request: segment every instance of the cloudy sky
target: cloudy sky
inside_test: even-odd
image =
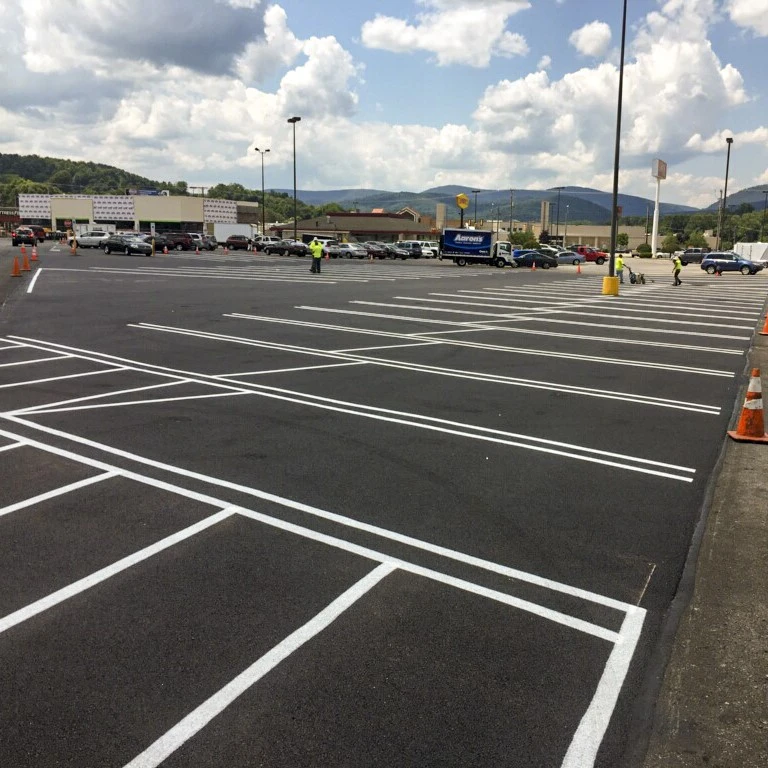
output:
[[[201,184],[236,181],[260,187],[260,159],[252,147],[271,148],[266,161],[266,188],[292,187],[292,129],[285,119],[297,114],[298,187],[303,189],[374,188],[417,191],[454,182],[482,188],[543,188],[564,184],[611,188],[622,0],[391,0],[385,5],[364,0],[5,0],[0,42],[0,152],[33,153],[108,163],[154,178]],[[667,160],[671,171],[662,196],[669,201],[702,205],[715,201],[724,177],[726,136],[734,136],[729,190],[768,182],[768,80],[764,77],[768,21],[768,0],[629,0],[621,191],[651,196],[650,162],[657,155]]]

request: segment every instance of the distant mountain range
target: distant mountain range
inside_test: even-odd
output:
[[[346,189],[317,191],[297,189],[297,197],[309,205],[319,206],[333,202],[366,212],[376,208],[395,211],[407,206],[425,214],[433,214],[438,203],[446,204],[451,215],[456,213],[455,195],[464,192],[470,197],[470,204],[464,216],[474,220],[475,198],[471,187],[449,185],[429,189],[418,193],[402,191],[398,192],[372,189]],[[611,194],[595,189],[573,186],[560,189],[559,216],[557,211],[558,189],[535,190],[513,189],[514,208],[513,217],[520,220],[535,220],[539,218],[542,199],[550,201],[552,221],[584,222],[603,224],[610,222]],[[477,196],[477,219],[508,219],[510,215],[510,190],[479,190]],[[618,203],[624,216],[645,216],[648,210],[652,213],[654,204],[652,200],[632,195],[620,194]],[[695,212],[697,208],[671,203],[661,203],[661,214]],[[273,190],[292,194],[293,190]]]
[[[747,204],[752,205],[755,210],[760,211],[766,208],[766,193],[768,193],[768,184],[764,184],[744,189],[737,192],[728,194],[727,202],[727,206],[729,210],[737,208],[742,204]],[[719,206],[719,201],[716,201],[705,210],[711,211],[717,211]]]

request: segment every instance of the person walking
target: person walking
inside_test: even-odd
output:
[[[320,274],[321,270],[321,265],[323,253],[323,245],[315,237],[309,246],[312,257],[312,264],[310,272]]]
[[[624,284],[623,274],[624,266],[624,262],[622,256],[618,253],[615,258],[615,266],[616,274],[620,280],[620,284]]]
[[[682,266],[681,260],[679,256],[675,256],[673,263],[673,270],[674,280],[673,285],[678,286],[682,284],[682,282],[679,278],[679,276]]]

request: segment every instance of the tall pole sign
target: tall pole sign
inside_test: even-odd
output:
[[[459,208],[461,213],[460,228],[464,229],[464,213],[465,209],[469,206],[469,198],[465,193],[461,193],[456,196],[456,203]]]
[[[656,180],[656,190],[651,245],[653,258],[657,256],[657,246],[660,210],[660,197],[661,181],[666,179],[667,175],[667,163],[659,158],[653,161],[652,171],[652,175]]]

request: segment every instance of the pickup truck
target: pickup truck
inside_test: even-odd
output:
[[[571,250],[583,256],[586,262],[592,262],[602,266],[608,259],[608,254],[592,247],[582,245],[572,246]]]
[[[688,248],[684,250],[675,252],[674,255],[680,258],[682,265],[685,266],[690,263],[701,263],[706,258],[709,253],[709,249],[699,248]]]

